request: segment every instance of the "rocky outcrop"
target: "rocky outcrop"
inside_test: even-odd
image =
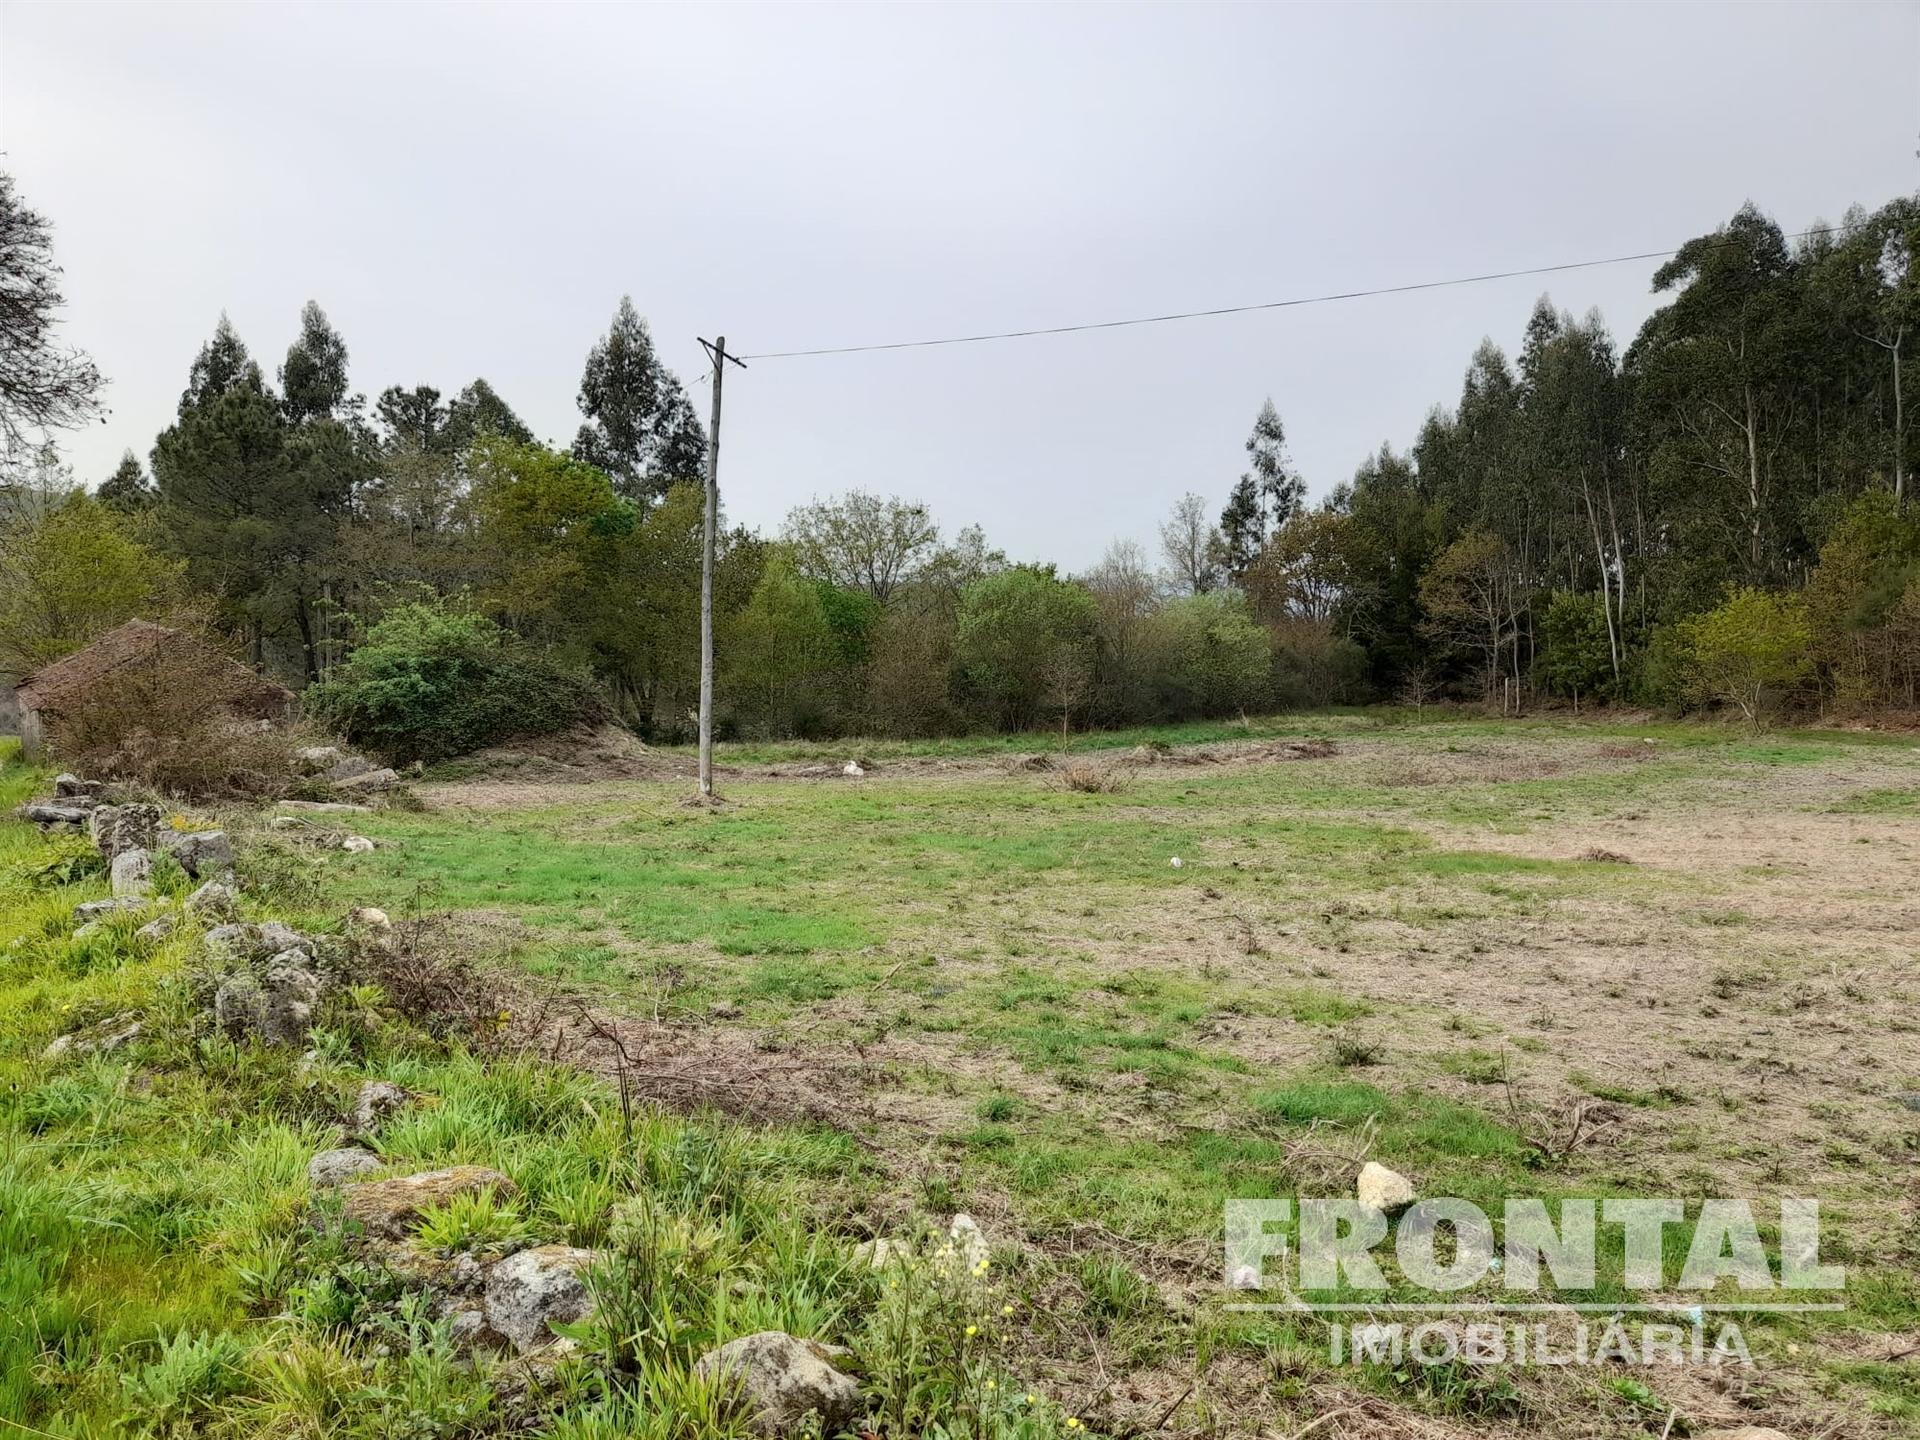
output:
[[[831,1363],[840,1351],[777,1331],[766,1331],[731,1341],[702,1356],[695,1366],[695,1374],[704,1380],[730,1379],[735,1385],[753,1431],[765,1437],[781,1437],[798,1431],[812,1414],[819,1417],[819,1433],[831,1435],[850,1427],[864,1409],[858,1383]]]
[[[522,1250],[494,1264],[488,1271],[485,1286],[485,1317],[490,1328],[507,1339],[523,1354],[554,1341],[553,1323],[570,1324],[586,1319],[593,1311],[593,1298],[583,1276],[597,1258],[595,1252],[559,1244],[549,1244]]]
[[[397,1241],[411,1236],[425,1210],[445,1204],[456,1196],[492,1192],[507,1197],[517,1192],[510,1179],[499,1172],[479,1166],[465,1165],[384,1180],[360,1182],[346,1187],[343,1199],[344,1218],[361,1226],[372,1237]]]

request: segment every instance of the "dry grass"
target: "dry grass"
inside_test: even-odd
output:
[[[1055,781],[1063,789],[1077,793],[1094,794],[1112,794],[1121,792],[1128,787],[1129,777],[1121,765],[1097,761],[1075,759],[1059,764],[1052,772]]]
[[[91,778],[134,782],[165,795],[186,799],[256,796],[277,793],[294,775],[293,740],[285,729],[267,722],[236,719],[229,708],[240,682],[231,663],[215,653],[188,650],[148,662],[125,664],[102,676],[48,718],[50,748],[61,764]]]

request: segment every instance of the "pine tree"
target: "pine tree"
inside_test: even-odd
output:
[[[404,446],[423,452],[438,452],[442,447],[442,433],[448,421],[448,408],[442,404],[440,391],[430,386],[422,385],[410,389],[395,385],[381,392],[375,407],[376,415],[385,433],[381,436],[383,445],[390,450]]]
[[[498,395],[484,378],[477,378],[448,404],[445,424],[438,441],[451,455],[462,456],[480,437],[493,435],[521,444],[531,443],[535,437],[503,398]]]
[[[150,507],[157,497],[133,451],[128,450],[111,476],[101,483],[96,492],[99,501],[110,508],[125,513],[136,513]]]
[[[289,422],[296,425],[308,420],[335,417],[346,403],[348,352],[345,344],[317,303],[309,300],[302,309],[300,334],[289,349],[279,373],[284,409]]]
[[[340,516],[344,511],[355,471],[354,438],[348,427],[329,419],[290,428],[282,404],[223,315],[215,335],[197,359],[176,420],[157,440],[152,458],[164,530],[172,550],[184,560],[195,588],[220,597],[230,618],[245,625],[257,664],[264,657],[264,637],[295,628],[303,645],[307,674],[314,674],[313,603],[324,594]]]
[[[621,495],[642,504],[662,496],[675,480],[696,480],[702,475],[706,445],[704,432],[677,378],[659,362],[646,323],[636,312],[629,297],[622,297],[607,335],[593,345],[585,365],[577,403],[586,417],[573,446],[573,455],[609,473]]]

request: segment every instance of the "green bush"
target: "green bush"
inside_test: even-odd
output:
[[[605,715],[603,706],[588,682],[542,658],[486,617],[438,604],[416,603],[394,609],[375,625],[345,665],[306,692],[307,715],[350,741],[400,763],[448,759],[512,738],[556,733]]]
[[[1812,672],[1812,634],[1803,597],[1744,587],[1732,589],[1720,607],[1687,619],[1676,626],[1688,694],[1698,702],[1734,705],[1751,725],[1759,722],[1767,699],[1788,694]]]
[[[1553,594],[1540,624],[1541,653],[1536,663],[1536,677],[1550,693],[1573,698],[1576,708],[1582,698],[1596,700],[1610,697],[1617,688],[1605,600],[1596,594],[1559,591]]]

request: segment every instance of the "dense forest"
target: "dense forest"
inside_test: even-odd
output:
[[[1280,409],[1259,408],[1242,477],[1175,503],[1153,553],[1123,540],[1085,574],[1007,561],[977,529],[946,535],[924,505],[857,492],[797,508],[777,536],[725,532],[716,567],[719,724],[722,735],[919,734],[979,727],[1084,726],[1375,699],[1721,705],[1755,718],[1783,705],[1857,710],[1914,705],[1920,673],[1920,521],[1908,500],[1909,331],[1920,321],[1920,200],[1904,198],[1791,237],[1751,205],[1673,254],[1652,280],[1666,302],[1622,351],[1597,312],[1576,318],[1540,300],[1512,357],[1488,340],[1469,358],[1458,400],[1431,410],[1407,454],[1384,445],[1314,506],[1288,457]],[[697,679],[703,426],[628,299],[582,367],[579,433],[564,451],[541,444],[488,381],[354,391],[347,343],[313,302],[272,373],[223,318],[190,367],[172,425],[88,493],[40,438],[87,417],[100,377],[37,330],[9,338],[8,374],[62,365],[70,405],[29,411],[29,392],[7,380],[9,485],[0,550],[0,670],[24,674],[132,614],[198,617],[261,667],[309,690],[311,709],[400,753],[450,753],[505,729],[599,711],[659,740],[688,734]],[[7,188],[5,265],[57,304],[47,225]],[[408,727],[451,705],[465,716],[458,734],[410,744]],[[500,693],[484,704],[454,690],[489,683]]]

